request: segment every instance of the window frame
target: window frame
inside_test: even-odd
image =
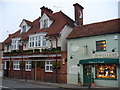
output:
[[[26,32],[26,30],[27,26],[25,25],[23,26],[22,27],[22,33]]]
[[[96,41],[96,53],[97,52],[107,51],[107,49],[106,40],[98,40],[100,41]],[[101,46],[99,45],[104,45],[106,46],[101,48],[106,48],[105,50],[101,50],[97,49]],[[97,44],[99,42],[106,42],[104,44],[100,43],[101,44]]]
[[[40,47],[46,47],[47,46],[46,39],[42,37],[45,37],[45,34],[37,34],[39,35],[35,35],[29,36],[29,48]],[[45,44],[42,43],[46,42],[45,43]]]
[[[32,67],[31,61],[26,61],[25,64],[25,71],[31,71],[31,65]],[[28,66],[28,67],[27,68],[27,66]]]
[[[53,63],[52,65],[53,61],[45,61],[45,72],[53,72],[53,69],[51,71],[52,66],[53,67]],[[48,71],[47,68],[47,67],[49,67]]]
[[[13,61],[13,70],[20,70],[20,61]]]
[[[15,38],[17,39],[12,39],[11,46],[11,50],[18,50],[19,48],[19,42],[20,38]]]
[[[8,69],[7,68],[7,61],[4,61],[4,70]]]

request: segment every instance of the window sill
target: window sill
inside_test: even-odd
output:
[[[16,71],[21,69],[14,69],[12,70],[16,70]]]
[[[24,70],[30,72],[32,70]]]
[[[118,79],[106,78],[97,78],[94,80],[116,80]]]
[[[44,71],[47,73],[52,73],[54,71]]]

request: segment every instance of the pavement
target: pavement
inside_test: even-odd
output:
[[[83,86],[79,86],[71,84],[55,83],[45,82],[44,82],[36,80],[30,80],[20,79],[10,78],[4,77],[2,78],[12,80],[19,81],[29,83],[34,84],[48,86],[52,86],[58,88],[71,89],[71,88],[74,89],[87,88],[89,87]],[[95,89],[97,88],[100,89],[110,89],[108,90],[115,88],[113,87],[107,87],[93,86],[95,87],[90,87]],[[119,88],[116,88],[113,90],[117,89]]]

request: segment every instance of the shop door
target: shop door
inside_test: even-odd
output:
[[[91,65],[83,65],[83,82],[84,86],[86,86],[90,85],[91,81]]]

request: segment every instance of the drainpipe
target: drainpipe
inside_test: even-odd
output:
[[[36,81],[36,72],[37,62],[35,60],[35,71],[34,69],[35,73],[34,71],[35,75],[34,73],[35,77],[34,77]]]
[[[57,51],[56,53],[56,83],[58,83],[57,74]],[[57,50],[58,44],[58,40],[56,36],[55,40],[56,38],[56,50]]]

